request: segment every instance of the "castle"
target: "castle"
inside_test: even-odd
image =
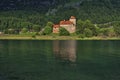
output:
[[[76,30],[76,18],[73,16],[71,16],[69,20],[64,20],[59,22],[61,23],[57,24],[54,24],[53,27],[53,33],[59,33],[60,26],[61,27],[63,27],[64,28],[71,33],[74,33]]]

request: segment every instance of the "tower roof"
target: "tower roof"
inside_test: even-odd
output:
[[[71,16],[70,19],[76,19],[76,17],[75,16]]]

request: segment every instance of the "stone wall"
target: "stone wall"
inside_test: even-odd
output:
[[[59,33],[59,28],[53,28],[53,33]]]
[[[70,25],[59,25],[64,28],[71,33],[74,33],[76,31],[76,27],[72,24]]]

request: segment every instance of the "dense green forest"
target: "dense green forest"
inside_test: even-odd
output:
[[[10,30],[12,29],[16,30],[16,33],[23,29],[23,28],[27,28],[30,31],[35,31],[37,27],[37,29],[41,29],[45,27],[48,21],[49,22],[57,23],[61,20],[67,19],[72,15],[76,16],[76,18],[82,20],[82,21],[89,20],[94,24],[98,24],[98,27],[109,27],[115,25],[115,23],[118,27],[120,22],[120,0],[1,0],[0,5],[0,30],[6,32],[10,29]]]

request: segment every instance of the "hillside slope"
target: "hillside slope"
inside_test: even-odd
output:
[[[29,22],[31,22],[35,24],[38,23],[37,20],[37,18],[39,22],[39,18],[41,20],[43,20],[41,23],[41,24],[45,24],[43,22],[51,21],[56,23],[63,19],[67,19],[72,15],[76,16],[79,19],[85,20],[88,19],[95,23],[104,23],[114,21],[120,21],[120,0],[1,0],[0,5],[0,16],[3,17],[16,17],[21,19],[21,18]]]

